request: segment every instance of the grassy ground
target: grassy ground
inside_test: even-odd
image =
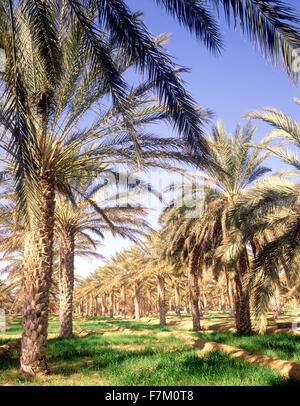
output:
[[[240,337],[231,332],[218,332],[214,333],[198,333],[197,336],[202,339],[227,344],[236,347],[244,349],[250,352],[258,353],[290,361],[300,362],[300,336],[296,336],[291,333],[285,333],[267,334],[263,336],[253,335]]]
[[[184,316],[180,318],[173,316],[169,317],[170,326],[160,327],[157,322],[112,320],[105,317],[74,318],[74,330],[78,333],[83,329],[91,333],[84,337],[77,336],[71,339],[58,339],[58,318],[53,316],[49,321],[48,357],[51,375],[33,380],[21,377],[18,372],[19,364],[17,351],[9,357],[0,357],[0,385],[82,385],[133,386],[137,385],[170,386],[218,386],[223,385],[272,386],[295,385],[293,381],[284,379],[276,371],[237,359],[232,359],[226,354],[221,352],[207,353],[201,357],[186,344],[172,334],[181,329],[180,325],[172,324],[175,320],[180,321],[191,320]],[[221,333],[198,333],[203,338],[224,343],[284,359],[299,361],[300,338],[289,334],[271,334],[261,337],[255,336],[239,338],[230,332]],[[21,318],[9,318],[6,333],[0,333],[0,344],[21,336]],[[233,321],[228,315],[219,313],[205,315],[205,320],[211,322]]]

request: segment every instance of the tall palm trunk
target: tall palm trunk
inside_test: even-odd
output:
[[[59,281],[60,307],[60,324],[59,337],[64,338],[68,338],[72,337],[73,333],[72,328],[72,307],[73,299],[74,277],[74,235],[66,232],[60,234],[60,250],[59,248],[60,256]]]
[[[100,316],[101,318],[102,314],[102,308],[101,308],[99,295],[98,294],[95,298],[96,308],[96,316]]]
[[[179,287],[177,282],[175,280],[174,285],[174,289],[175,305],[175,309],[176,315],[180,315],[181,314],[180,297],[180,292]]]
[[[157,275],[157,285],[158,299],[159,311],[160,321],[160,325],[166,325],[166,313],[165,294],[165,282],[164,278],[160,275]]]
[[[103,292],[101,295],[101,301],[102,311],[103,315],[107,315],[107,307],[106,296],[106,292]]]
[[[229,307],[231,316],[234,316],[235,312],[234,306],[234,302],[232,289],[232,285],[228,269],[226,267],[225,271],[226,281],[226,290],[228,302]]]
[[[221,289],[220,296],[220,309],[222,312],[226,312],[226,306],[225,297],[223,289]]]
[[[151,291],[148,287],[147,292],[147,309],[148,315],[152,314],[152,298]]]
[[[135,318],[136,320],[140,320],[140,311],[139,294],[140,289],[139,286],[136,284],[134,284],[134,306]]]
[[[55,194],[54,181],[47,179],[41,179],[40,182],[41,195],[40,202],[39,218],[36,218],[30,230],[26,235],[24,257],[24,295],[23,328],[21,344],[21,356],[20,360],[22,372],[29,375],[35,375],[48,372],[46,357],[48,318],[49,296],[49,291],[52,274],[53,252],[53,232],[54,224]]]
[[[114,293],[112,290],[109,294],[109,317],[112,318],[113,318],[114,312]]]
[[[241,255],[238,261],[234,279],[235,283],[235,312],[236,330],[237,334],[251,334],[252,330],[250,314],[250,307],[249,294],[246,287],[246,283],[245,279],[247,272],[249,269],[249,263],[247,250],[245,249]]]
[[[200,250],[196,245],[192,251],[189,263],[188,276],[189,291],[191,308],[192,315],[193,329],[196,330],[200,330],[200,322],[199,299],[199,295],[198,272],[198,267]]]
[[[124,285],[123,287],[122,285],[120,294],[121,306],[121,315],[124,320],[126,317],[126,293]]]

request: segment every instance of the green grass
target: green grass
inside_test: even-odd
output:
[[[250,352],[258,353],[290,361],[300,362],[300,337],[289,333],[280,333],[272,334],[272,333],[261,336],[257,335],[243,336],[238,336],[231,332],[218,332],[214,333],[198,333],[197,336],[202,339],[213,341],[230,345],[236,347],[244,349]]]
[[[163,331],[168,332],[174,330],[174,328],[165,326],[161,326],[158,324],[153,324],[141,322],[117,320],[115,320],[112,322],[114,326],[116,326],[134,330],[135,331],[147,330],[154,331]]]
[[[294,381],[281,377],[277,371],[238,359],[231,359],[228,354],[221,352],[207,353],[201,356],[172,334],[180,329],[176,326],[164,327],[157,323],[137,322],[129,320],[110,319],[106,317],[88,317],[84,318],[75,318],[74,330],[80,327],[92,334],[84,337],[77,336],[71,339],[48,338],[48,359],[52,373],[48,376],[36,379],[24,378],[19,375],[19,354],[15,351],[10,357],[0,357],[0,385],[51,385],[136,386],[190,386],[272,386],[295,385]],[[203,339],[224,343],[250,351],[284,359],[300,362],[300,337],[289,334],[270,334],[263,336],[253,336],[239,337],[230,332],[218,332],[214,333],[192,333]],[[21,335],[21,318],[17,318],[18,324],[13,324],[8,320],[8,331],[0,334],[0,346],[13,338]],[[221,323],[230,316],[225,314],[214,312],[204,315],[206,320],[218,319]],[[51,316],[49,320],[49,333],[58,334],[59,325],[58,318]],[[118,326],[131,330],[113,332]],[[94,332],[106,332],[105,336]],[[172,320],[172,316],[168,314],[168,320]],[[185,319],[185,315],[179,319]]]
[[[210,353],[200,358],[192,351],[184,351],[177,353],[164,353],[159,350],[153,353],[143,354],[122,360],[121,366],[115,362],[109,367],[110,373],[110,384],[118,386],[127,385],[146,385],[158,386],[162,385],[173,386],[237,386],[244,385],[249,386],[256,385],[254,386],[284,385],[289,383],[276,373],[267,368],[261,368],[255,365],[232,359],[226,354],[219,352]]]
[[[5,344],[10,341],[9,339],[5,339],[1,338],[0,341],[0,346]]]
[[[149,335],[117,335],[106,337],[95,335],[84,337],[78,337],[68,340],[50,339],[48,348],[49,360],[50,365],[56,365],[56,370],[50,376],[33,380],[28,378],[24,379],[16,375],[18,364],[17,354],[9,358],[0,358],[0,367],[1,373],[0,384],[7,383],[16,385],[85,385],[132,386],[136,385],[143,386],[148,385],[159,386],[163,385],[170,386],[210,386],[214,385],[223,386],[231,385],[236,386],[244,385],[249,386],[256,385],[272,386],[291,385],[295,382],[283,378],[276,372],[270,369],[247,363],[241,360],[232,359],[226,354],[218,352],[207,354],[203,357],[199,357],[181,341],[171,335],[163,338],[155,334]],[[81,365],[87,359],[93,362],[92,366]]]

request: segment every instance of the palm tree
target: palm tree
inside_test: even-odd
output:
[[[80,238],[97,247],[90,233],[104,239],[104,233],[108,231],[113,233],[113,235],[120,235],[124,238],[128,238],[137,243],[139,235],[143,236],[148,227],[147,222],[142,218],[145,214],[145,210],[141,208],[121,207],[115,207],[116,196],[111,185],[103,183],[96,186],[89,178],[78,190],[89,199],[93,199],[93,206],[84,199],[75,196],[76,206],[65,198],[58,199],[56,213],[56,229],[59,235],[60,253],[60,271],[59,275],[60,291],[60,337],[68,338],[72,336],[72,311],[74,276],[74,260],[76,239]],[[121,197],[121,185],[116,185],[118,189],[117,199]],[[95,196],[100,192],[106,197],[101,199],[98,197],[96,202]]]
[[[169,253],[170,257],[179,256],[183,260],[188,261],[189,269],[190,291],[194,329],[200,329],[199,294],[198,274],[202,272],[205,265],[212,265],[216,277],[221,269],[228,272],[225,267],[230,267],[229,273],[234,283],[234,289],[236,328],[238,334],[246,334],[251,332],[251,326],[249,302],[249,296],[246,286],[246,280],[250,265],[248,251],[248,243],[251,247],[251,241],[247,240],[244,245],[238,245],[238,240],[236,246],[236,256],[232,259],[232,250],[227,250],[231,255],[223,256],[223,261],[220,267],[217,259],[224,250],[231,234],[239,232],[231,224],[228,218],[228,213],[238,196],[244,194],[247,187],[270,170],[261,165],[264,159],[271,153],[267,152],[259,157],[259,149],[250,152],[250,146],[246,146],[251,140],[255,131],[249,125],[243,129],[238,127],[233,135],[227,135],[220,122],[212,130],[209,136],[210,146],[210,153],[220,169],[212,168],[203,175],[206,180],[203,191],[203,184],[194,184],[200,199],[202,191],[203,207],[203,213],[197,218],[188,219],[186,215],[187,207],[173,207],[166,212],[164,220],[168,229]]]
[[[147,70],[152,86],[156,87],[161,101],[166,103],[170,115],[178,131],[184,134],[192,145],[197,138],[200,161],[207,157],[205,140],[201,137],[200,117],[191,98],[185,91],[170,59],[148,33],[142,22],[130,12],[123,1],[90,2],[88,6],[74,0],[59,2],[30,1],[14,3],[6,0],[1,3],[0,12],[1,25],[0,38],[7,56],[6,72],[2,76],[1,124],[5,127],[8,137],[4,147],[13,157],[17,182],[17,193],[21,215],[26,218],[28,230],[26,237],[24,262],[25,278],[25,309],[23,323],[21,370],[28,375],[47,371],[46,354],[47,320],[50,282],[52,273],[55,196],[56,190],[71,195],[71,187],[67,181],[83,166],[93,168],[98,152],[97,148],[82,151],[82,146],[89,139],[97,139],[103,133],[98,121],[85,132],[75,131],[77,126],[90,107],[105,93],[111,94],[138,156],[140,148],[134,129],[130,122],[131,101],[125,89],[119,55],[115,56],[115,46],[120,46],[128,64],[136,64],[142,71]],[[267,54],[276,57],[279,44],[283,52],[283,59],[289,72],[290,61],[288,57],[299,42],[297,31],[283,22],[287,19],[297,23],[297,18],[292,16],[290,8],[283,5],[270,7],[262,1],[260,7],[252,1],[253,12],[244,27],[262,45]],[[211,25],[208,14],[201,5],[189,2],[184,8],[170,7],[170,2],[164,3],[179,19],[208,44],[213,44],[212,38],[215,30],[203,29]],[[108,45],[107,37],[100,27],[105,26],[112,41],[112,46]],[[245,9],[238,7],[240,19]],[[228,2],[223,2],[224,8],[228,9]],[[256,21],[260,21],[260,28],[257,27]]]
[[[269,307],[271,298],[280,282],[280,272],[285,272],[290,290],[297,282],[299,273],[294,265],[299,247],[299,187],[285,177],[292,176],[299,176],[300,165],[299,160],[294,151],[288,148],[284,150],[281,145],[255,145],[256,147],[267,151],[292,167],[295,172],[277,175],[262,181],[253,187],[247,195],[240,197],[232,211],[232,216],[243,230],[243,234],[255,236],[268,233],[268,236],[258,251],[255,260],[251,280],[252,288],[255,295],[255,307],[258,320],[258,330],[263,333],[266,328],[266,313]],[[260,111],[254,111],[246,115],[248,118],[261,120],[275,128],[267,137],[268,141],[277,140],[283,143],[293,145],[296,149],[300,147],[300,124],[290,117],[274,108],[264,108]],[[300,101],[295,99],[296,103],[300,105]],[[297,295],[297,288],[293,291]]]
[[[283,285],[281,281],[283,273],[285,275],[287,291],[293,286],[297,286],[297,281],[299,274],[297,266],[297,236],[295,232],[297,228],[297,219],[299,215],[299,188],[293,182],[288,179],[289,173],[283,173],[270,176],[259,181],[236,199],[228,215],[234,225],[239,231],[239,238],[228,242],[228,249],[236,251],[235,245],[245,245],[248,240],[253,241],[253,262],[248,277],[248,287],[252,293],[256,327],[258,333],[266,332],[267,313],[274,295],[278,295],[278,291]],[[298,292],[296,287],[294,294]]]
[[[206,158],[206,143],[202,137],[201,122],[193,101],[183,87],[174,69],[174,63],[161,47],[157,47],[153,38],[139,17],[140,13],[132,13],[124,0],[99,0],[86,3],[77,0],[23,1],[2,0],[0,14],[1,28],[1,44],[5,50],[8,62],[13,69],[2,77],[10,83],[9,88],[14,96],[12,101],[10,113],[1,115],[3,120],[12,131],[12,146],[17,158],[16,163],[18,168],[17,177],[20,181],[30,162],[30,154],[26,143],[31,138],[32,124],[26,119],[28,106],[26,90],[22,82],[24,72],[19,48],[24,30],[24,25],[20,24],[19,13],[28,23],[27,32],[31,33],[32,45],[36,53],[30,60],[30,64],[37,62],[45,80],[43,89],[36,89],[35,96],[46,106],[51,101],[53,88],[60,78],[62,66],[65,62],[60,49],[60,42],[66,38],[59,29],[64,26],[64,33],[71,31],[81,36],[80,47],[84,53],[89,55],[91,73],[101,72],[101,82],[112,96],[115,104],[124,115],[128,117],[128,110],[123,106],[126,99],[126,84],[111,53],[104,30],[108,33],[114,46],[124,49],[127,61],[135,66],[142,72],[147,72],[150,80],[156,88],[160,101],[166,104],[177,130],[187,138],[192,146],[196,140],[201,147],[197,155]],[[228,24],[233,17],[235,28],[239,22],[241,30],[261,50],[263,55],[277,66],[279,59],[290,76],[295,76],[291,69],[293,50],[299,48],[299,32],[297,28],[299,21],[296,11],[283,2],[264,0],[232,0],[210,0],[204,3],[197,0],[156,0],[160,5],[182,25],[184,26],[211,51],[218,52],[223,48],[220,32],[209,5],[218,12],[222,7]],[[59,13],[58,20],[53,16]],[[66,47],[70,45],[66,39]]]
[[[37,38],[36,19],[32,20],[28,9],[20,13],[24,6],[20,4],[16,12],[11,11],[9,22],[14,23],[15,29],[1,32],[3,39],[11,31],[13,35],[13,48],[8,52],[6,70],[2,78],[1,124],[6,128],[2,138],[3,149],[11,156],[8,166],[14,166],[16,179],[23,180],[17,184],[19,218],[23,218],[26,223],[26,234],[24,248],[24,289],[25,295],[21,360],[21,369],[25,374],[47,373],[46,347],[49,293],[52,272],[55,207],[55,196],[57,192],[67,196],[74,202],[74,180],[84,176],[96,177],[99,171],[95,170],[100,159],[103,165],[111,165],[118,158],[119,164],[129,164],[133,167],[137,161],[141,162],[140,151],[144,150],[143,165],[162,166],[165,159],[170,162],[180,156],[180,142],[176,140],[161,139],[137,131],[138,127],[168,117],[163,106],[153,105],[153,98],[146,97],[154,86],[149,82],[129,91],[122,105],[114,106],[91,120],[90,111],[109,92],[103,71],[92,69],[94,52],[86,52],[85,40],[80,26],[71,24],[66,17],[66,12],[40,4],[46,15],[46,26],[51,44],[44,48]],[[110,51],[120,71],[124,71],[132,62],[126,60],[123,49],[116,49],[110,45]],[[129,105],[132,121],[123,113]],[[91,125],[86,128],[86,118]],[[54,33],[54,27],[60,27]]]

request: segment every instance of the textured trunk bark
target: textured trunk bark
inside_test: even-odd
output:
[[[152,303],[151,290],[149,289],[147,289],[147,302],[148,306],[147,307],[148,315],[152,314]]]
[[[86,297],[85,306],[85,316],[88,316],[89,314],[89,297]]]
[[[116,300],[115,303],[115,314],[118,315],[120,314],[120,304],[119,300]]]
[[[104,291],[101,295],[101,301],[102,311],[103,315],[107,315],[108,312],[106,300],[106,294]]]
[[[190,296],[189,294],[185,297],[184,308],[186,314],[190,314]]]
[[[43,178],[40,182],[41,191],[39,219],[37,217],[31,228],[27,233],[25,241],[24,260],[24,299],[23,322],[23,329],[21,343],[21,356],[20,360],[22,373],[30,375],[45,374],[48,370],[46,359],[47,337],[49,298],[49,291],[52,274],[53,250],[53,234],[55,202],[55,193],[54,182]]]
[[[92,314],[92,298],[90,295],[87,300],[88,300],[88,309],[87,313],[89,313],[86,315],[91,316]]]
[[[223,290],[221,290],[220,301],[220,309],[222,312],[226,312],[226,307],[225,298]]]
[[[199,294],[198,304],[199,310],[199,316],[201,317],[203,314],[203,307],[202,305],[200,293]],[[198,277],[198,280],[199,292],[202,285],[202,277],[200,274]]]
[[[126,319],[126,293],[124,285],[123,287],[122,285],[120,294],[121,300],[121,315],[123,319]]]
[[[174,283],[174,289],[175,305],[175,309],[176,315],[180,315],[181,313],[180,296],[180,292],[179,287],[176,281]]]
[[[109,295],[109,317],[112,318],[113,318],[114,302],[114,292],[110,292]]]
[[[234,279],[235,283],[235,312],[236,330],[237,334],[252,334],[252,328],[250,314],[250,310],[249,295],[246,289],[245,284],[245,279],[249,266],[248,254],[246,250],[244,250],[239,259],[236,270]]]
[[[199,300],[199,292],[198,275],[198,271],[197,266],[199,262],[199,250],[197,246],[192,251],[189,263],[188,276],[189,289],[191,309],[192,314],[193,330],[200,330],[200,323]]]
[[[158,301],[159,311],[160,321],[160,325],[166,325],[166,313],[165,294],[165,282],[164,278],[160,275],[157,275],[157,283]]]
[[[84,302],[82,299],[80,302],[80,316],[83,316],[84,312]]]
[[[96,302],[96,306],[97,312],[96,312],[97,314],[96,315],[101,317],[102,315],[102,310],[100,302],[100,297],[98,296],[95,298]]]
[[[138,285],[136,283],[134,286],[134,304],[135,318],[136,320],[140,320],[140,311],[139,294],[139,290],[140,290]]]
[[[59,280],[60,309],[60,324],[59,337],[64,338],[69,338],[73,336],[72,325],[72,315],[74,279],[74,235],[66,232],[60,234],[60,257]]]
[[[199,308],[199,312],[200,318],[203,314],[203,308],[200,296],[199,294],[199,300],[198,304]]]
[[[234,316],[235,312],[234,305],[233,293],[232,289],[232,285],[231,280],[229,275],[228,270],[225,270],[226,282],[226,290],[228,302],[230,313],[231,316]]]

